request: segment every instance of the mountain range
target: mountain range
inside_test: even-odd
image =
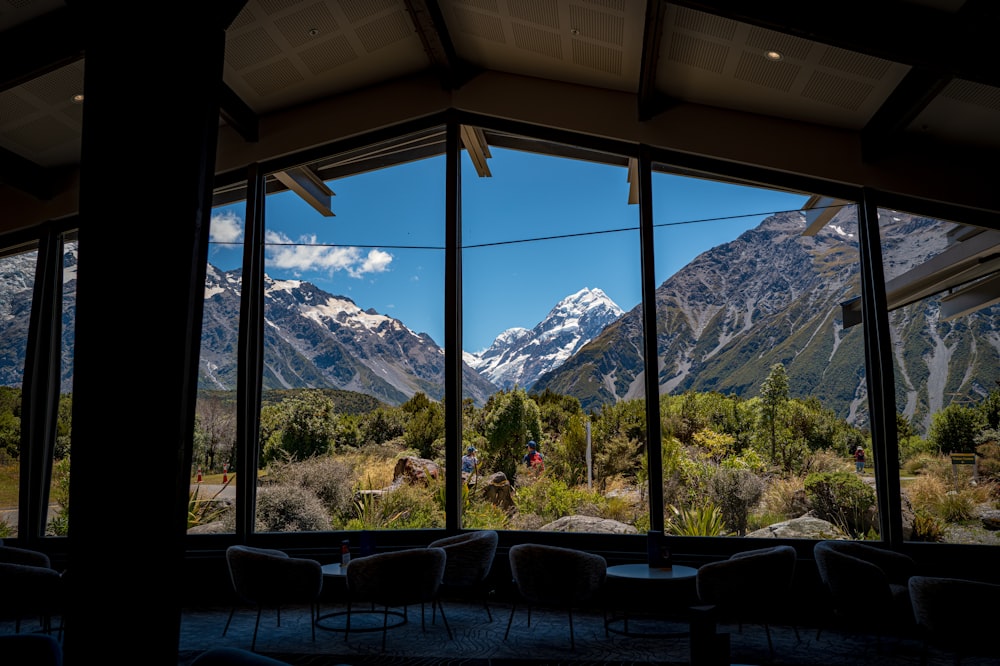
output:
[[[656,288],[657,342],[660,360],[656,378],[660,392],[718,391],[751,398],[776,362],[786,366],[792,397],[814,397],[836,414],[862,426],[868,421],[862,326],[843,328],[841,305],[858,295],[859,267],[854,207],[847,206],[814,236],[803,235],[805,220],[799,212],[774,214],[733,240],[702,253]],[[403,322],[322,290],[307,281],[265,278],[264,388],[329,388],[360,392],[397,405],[420,391],[439,401],[444,391],[444,352],[429,336],[412,331]],[[644,395],[642,307],[625,312],[595,286],[564,297],[533,329],[513,328],[503,331],[485,351],[463,354],[463,394],[480,406],[499,389],[549,390],[575,396],[587,410]],[[921,427],[955,396],[981,397],[992,389],[980,377],[996,378],[1000,363],[1000,334],[996,329],[997,305],[949,322],[939,321],[939,300],[930,298],[891,312],[898,406]],[[235,388],[241,271],[221,271],[210,265],[207,270],[199,388],[228,390]],[[34,274],[33,252],[0,259],[0,385],[20,386]],[[887,279],[946,249],[951,223],[893,212],[879,222]],[[76,247],[65,256],[62,390],[70,391]]]

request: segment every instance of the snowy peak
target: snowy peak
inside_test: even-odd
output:
[[[516,385],[527,389],[544,373],[557,367],[598,334],[610,323],[618,319],[625,312],[599,288],[585,288],[564,298],[551,309],[547,316],[532,329],[512,328],[501,333],[487,349],[479,353],[466,355],[467,363],[500,388],[508,389]]]

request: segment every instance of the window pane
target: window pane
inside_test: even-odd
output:
[[[995,507],[993,491],[1000,473],[1000,387],[1000,352],[997,341],[998,281],[1000,231],[892,210],[879,210],[879,215],[893,351],[904,536],[905,540],[955,543],[1000,544],[996,532],[984,529],[980,514]]]
[[[264,387],[261,415],[261,477],[255,513],[258,531],[293,531],[439,528],[444,526],[443,481],[444,435],[444,181],[443,129],[438,128],[269,175],[266,201]],[[306,190],[317,196],[300,196]]]
[[[462,222],[463,340],[466,359],[492,386],[472,398],[465,411],[463,447],[475,446],[480,474],[466,478],[470,491],[462,522],[464,527],[528,530],[561,528],[552,523],[575,521],[566,531],[608,531],[633,532],[646,529],[649,514],[643,467],[645,437],[644,386],[633,378],[642,374],[641,346],[634,343],[642,328],[615,328],[625,312],[638,313],[641,300],[638,206],[630,204],[626,157],[592,153],[582,156],[580,148],[548,144],[544,153],[504,147],[523,145],[525,139],[486,132],[489,176],[470,159],[468,147],[477,130],[465,128],[466,149],[462,165]],[[544,470],[527,464],[532,440],[544,458]]]
[[[0,527],[0,538],[18,536],[18,514],[20,481],[21,439],[20,406],[27,340],[37,258],[37,251],[33,249],[0,258],[0,321],[3,328],[2,343],[0,347]]]
[[[842,482],[857,490],[867,508],[876,506],[874,487],[855,474],[850,452],[860,444],[869,450],[862,327],[844,329],[840,304],[860,294],[856,213],[854,205],[806,210],[809,195],[674,175],[659,165],[654,168],[653,187],[657,290],[656,299],[663,468],[664,522],[667,533],[694,536],[797,536],[788,524],[810,510],[827,523],[810,527],[812,539],[839,532],[860,539],[873,527],[863,511],[848,512],[857,518],[844,519],[846,496],[822,503],[829,493],[816,493],[817,485],[834,490]],[[832,219],[811,225],[825,211]],[[811,478],[816,471],[830,476]]]
[[[60,378],[59,400],[50,486],[48,512],[46,520],[46,534],[50,536],[66,536],[68,531],[71,439],[73,371],[75,326],[76,286],[78,255],[78,243],[73,232],[64,238],[63,253],[63,272]]]
[[[238,338],[242,292],[242,266],[246,225],[246,207],[244,201],[213,207],[211,220],[200,350],[198,395],[197,399],[191,474],[192,479],[188,518],[188,533],[231,532],[235,530],[234,502],[237,479],[234,473],[236,459]]]

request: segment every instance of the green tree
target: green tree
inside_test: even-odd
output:
[[[760,394],[763,406],[762,413],[764,424],[770,434],[771,452],[771,461],[777,461],[777,433],[779,418],[782,409],[788,401],[789,395],[789,386],[787,374],[782,363],[777,363],[771,366],[769,374],[765,379],[762,385]]]
[[[528,440],[534,440],[541,445],[541,420],[538,406],[523,389],[516,386],[508,391],[500,391],[492,396],[486,405],[485,434],[487,442],[483,463],[486,469],[494,469],[503,472],[513,484]],[[545,448],[540,446],[540,450],[545,454]]]
[[[405,427],[404,440],[409,448],[416,450],[422,458],[434,459],[442,453],[435,450],[435,443],[444,439],[445,429],[444,407],[441,403],[433,402],[429,400],[421,401],[421,408],[410,411],[407,407],[413,399],[402,406],[403,411],[409,415]]]
[[[262,409],[261,426],[261,435],[265,440],[262,458],[264,462],[283,459],[302,460],[315,456],[328,454],[333,448],[336,418],[333,402],[319,391],[309,391],[289,398],[274,406],[276,413],[266,407]]]
[[[363,444],[381,444],[403,435],[405,430],[405,418],[402,408],[380,407],[361,417],[361,432]]]
[[[976,436],[986,427],[981,412],[977,409],[952,403],[939,412],[933,415],[929,436],[930,441],[944,454],[955,452],[974,452],[976,447]]]

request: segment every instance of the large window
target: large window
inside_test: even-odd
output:
[[[438,528],[444,527],[444,376],[445,164],[442,128],[433,128],[415,135],[365,147],[268,174],[268,195],[265,201],[263,391],[260,418],[260,486],[256,497],[255,525],[258,532]]]
[[[998,284],[1000,231],[894,210],[880,209],[879,216],[893,356],[899,460],[891,462],[900,472],[904,540],[958,543],[998,543],[993,533],[982,526],[981,513],[995,507],[995,490],[1000,473],[1000,349],[997,333],[999,291]]]
[[[21,461],[21,389],[22,385],[37,258],[37,249],[23,249],[0,258],[0,282],[3,286],[0,302],[0,323],[3,333],[0,337],[4,342],[0,348],[0,447],[0,538],[18,536],[18,515]]]
[[[191,485],[188,516],[188,531],[194,533],[205,531],[233,531],[235,527],[233,505],[237,480],[236,469],[238,352],[241,298],[243,289],[242,269],[247,221],[245,200],[213,207],[210,225],[210,243],[207,262],[199,364],[198,394],[192,456]]]
[[[844,328],[840,304],[860,294],[856,207],[805,194],[675,175],[659,164],[653,174],[654,244],[656,251],[656,311],[662,441],[664,528],[670,534],[697,536],[790,536],[803,533],[787,524],[807,512],[824,521],[824,533],[863,539],[873,533],[876,499],[871,468],[858,475],[850,455],[859,447],[869,450],[862,331]]]
[[[502,529],[637,532],[646,530],[649,512],[642,455],[645,444],[643,382],[630,379],[643,372],[641,349],[633,337],[642,330],[620,326],[626,312],[639,311],[641,299],[638,206],[630,204],[627,158],[550,145],[547,154],[518,149],[524,139],[463,127],[462,198],[462,280],[463,346],[467,362],[480,373],[476,393],[464,413],[462,450],[474,447],[479,466],[464,478],[469,489],[461,525]],[[529,441],[543,457],[544,468],[525,462],[533,452]]]

